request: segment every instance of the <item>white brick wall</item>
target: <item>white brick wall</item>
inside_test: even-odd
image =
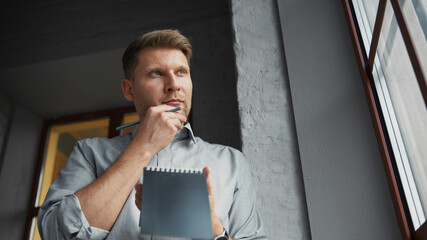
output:
[[[298,147],[297,142],[286,66],[282,43],[277,9],[275,1],[270,0],[256,1],[248,1],[232,0],[232,21],[235,38],[234,48],[236,53],[236,61],[238,77],[238,94],[239,110],[241,121],[243,153],[250,162],[257,189],[258,206],[263,217],[268,237],[273,240],[293,239],[298,240],[310,238],[310,234]]]

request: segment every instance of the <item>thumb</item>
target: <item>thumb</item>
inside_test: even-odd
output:
[[[210,175],[211,171],[210,167],[206,166],[208,167],[204,167],[203,171],[205,172],[206,176],[207,183],[208,193],[209,197],[213,196],[213,191],[211,181]]]

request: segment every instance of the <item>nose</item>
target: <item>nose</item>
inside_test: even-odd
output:
[[[169,73],[166,79],[165,88],[165,92],[172,92],[179,91],[181,87],[180,84],[179,78],[173,73]]]

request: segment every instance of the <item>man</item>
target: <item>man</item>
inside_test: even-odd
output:
[[[132,133],[110,139],[101,138],[87,139],[78,142],[61,173],[52,185],[39,212],[38,222],[42,239],[152,239],[139,234],[139,205],[141,198],[141,185],[137,183],[145,166],[155,166],[173,168],[204,168],[207,177],[208,189],[212,219],[212,226],[215,239],[266,239],[263,232],[262,222],[255,207],[255,195],[248,166],[241,153],[229,147],[208,143],[193,135],[190,125],[186,122],[191,108],[192,86],[189,64],[192,54],[191,46],[188,39],[175,30],[161,30],[148,33],[134,40],[124,53],[123,62],[125,77],[122,81],[122,90],[126,100],[133,101],[142,122]],[[183,108],[177,112],[166,112],[177,107]],[[156,237],[153,239],[172,239]]]

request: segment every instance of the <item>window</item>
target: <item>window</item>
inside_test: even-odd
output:
[[[76,115],[52,120],[45,120],[42,136],[39,152],[38,165],[36,172],[31,203],[27,219],[26,239],[36,240],[40,238],[37,225],[37,219],[38,209],[42,204],[49,188],[56,178],[66,162],[77,141],[85,138],[94,137],[113,137],[121,134],[125,134],[132,131],[132,128],[127,128],[116,132],[115,127],[138,120],[139,116],[135,111],[134,107],[130,107],[87,114]]]
[[[427,194],[427,87],[425,78],[427,71],[427,2],[420,0],[344,0],[344,5],[355,49],[364,86],[386,173],[389,182],[389,186],[403,238],[408,239],[420,239],[426,236]]]

